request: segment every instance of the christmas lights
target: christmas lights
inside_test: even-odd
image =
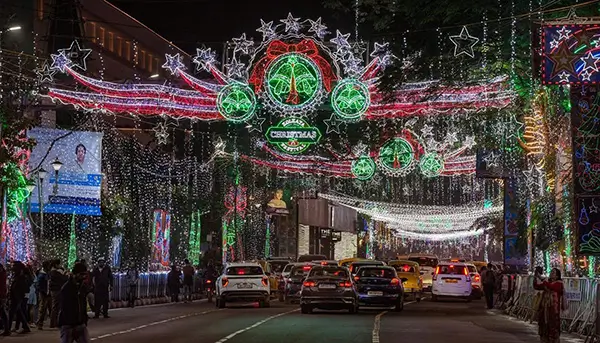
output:
[[[479,38],[470,35],[465,25],[463,27],[460,34],[454,36],[450,36],[450,39],[454,45],[454,57],[464,54],[472,58],[474,57],[474,53],[473,49],[475,45],[479,42]]]

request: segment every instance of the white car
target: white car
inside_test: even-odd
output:
[[[264,272],[260,264],[256,263],[228,263],[224,269],[223,274],[216,280],[216,306],[220,308],[224,308],[228,302],[258,302],[260,307],[270,307],[270,289],[269,278]]]
[[[476,299],[481,299],[483,295],[481,276],[477,269],[475,265],[468,263],[466,263],[471,279],[472,285],[472,297]]]
[[[471,302],[472,285],[472,281],[467,264],[465,263],[440,262],[437,267],[433,276],[432,295],[432,300],[436,302],[439,297],[448,297],[461,298]]]

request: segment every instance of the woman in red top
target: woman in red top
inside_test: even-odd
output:
[[[563,300],[564,286],[561,278],[561,274],[559,270],[554,267],[551,271],[549,279],[540,283],[534,283],[534,289],[543,290],[542,300],[538,309],[538,323],[540,339],[542,343],[558,343],[560,338],[560,332],[561,322],[560,313],[563,306]]]

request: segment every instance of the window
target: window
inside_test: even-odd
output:
[[[152,54],[148,54],[148,58],[147,67],[149,72],[152,72],[153,70],[153,56]]]
[[[96,42],[96,24],[92,22],[86,22],[86,35],[89,39],[90,41],[95,42]]]
[[[348,274],[346,269],[343,269],[339,267],[313,267],[309,275],[310,277],[319,276],[326,276],[344,278],[348,278]]]
[[[123,55],[123,49],[122,45],[123,45],[122,39],[121,37],[117,37],[116,44],[116,51],[119,57],[122,57]]]
[[[240,266],[238,267],[231,267],[227,268],[226,273],[228,275],[263,275],[263,271],[261,267],[249,266]]]
[[[39,20],[43,20],[44,18],[44,4],[45,0],[38,0],[37,3],[37,8],[38,18]]]
[[[294,266],[290,274],[291,277],[298,276],[304,276],[308,275],[308,274],[312,268],[312,266],[308,265],[304,266]]]
[[[445,265],[440,265],[442,266],[437,266],[441,269],[440,270],[438,274],[445,275],[466,275],[466,268],[465,266]]]
[[[105,28],[101,27],[100,26],[98,30],[98,34],[97,39],[98,37],[97,43],[103,46],[105,46],[105,35],[106,31]]]
[[[437,258],[423,257],[410,257],[408,260],[419,263],[420,266],[436,267],[438,263],[438,259]]]
[[[130,41],[126,41],[125,44],[125,58],[129,61],[131,61],[131,43]]]
[[[145,50],[141,50],[139,58],[141,62],[142,63],[139,63],[141,68],[144,69],[146,68],[146,52]]]
[[[361,268],[358,273],[358,276],[363,277],[369,277],[386,278],[390,279],[396,277],[396,273],[392,269],[386,268],[370,268],[366,267],[368,268]]]
[[[114,52],[114,34],[113,32],[109,32],[108,35],[108,50],[112,52]]]

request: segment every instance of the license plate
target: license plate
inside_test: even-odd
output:
[[[368,295],[371,296],[382,296],[383,294],[383,292],[381,291],[368,291]]]
[[[250,289],[252,288],[252,284],[246,283],[240,283],[242,284],[238,284],[237,287],[239,289]]]
[[[444,281],[447,283],[457,283],[457,280],[452,279],[448,279]]]
[[[320,289],[334,289],[337,287],[333,284],[321,284],[317,287]]]

